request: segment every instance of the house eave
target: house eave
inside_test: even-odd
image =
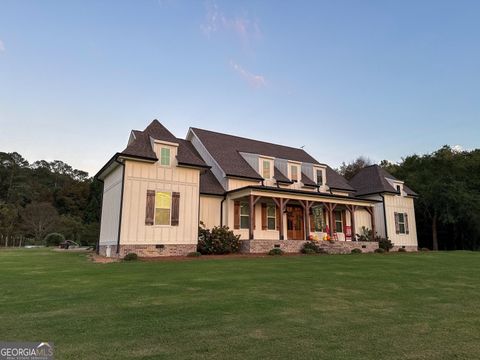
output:
[[[333,199],[357,201],[363,202],[370,205],[377,203],[382,201],[366,199],[361,199],[354,197],[345,196],[329,194],[302,190],[290,189],[278,188],[274,187],[258,186],[247,186],[231,190],[226,192],[226,194],[230,194],[241,191],[248,190],[265,192],[282,193],[286,193],[300,195],[306,195],[312,197]]]

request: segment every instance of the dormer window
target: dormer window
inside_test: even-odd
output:
[[[262,175],[264,179],[270,179],[271,177],[270,161],[268,160],[263,160],[262,163]]]
[[[297,182],[298,180],[298,169],[297,165],[291,165],[290,167],[291,179],[292,181]]]
[[[398,194],[401,194],[401,189],[400,185],[397,185],[396,188]]]
[[[168,148],[162,147],[161,149],[161,153],[160,164],[164,166],[170,166],[170,149]]]
[[[316,170],[316,182],[318,186],[322,186],[323,184],[323,171],[321,170]]]

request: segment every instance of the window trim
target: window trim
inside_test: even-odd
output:
[[[266,211],[267,231],[277,231],[277,210],[276,205],[268,204],[267,207]],[[273,229],[269,228],[269,219],[271,219],[273,218],[274,223]],[[269,209],[271,209],[272,207],[274,211],[273,214],[274,215],[269,215]]]
[[[250,213],[249,204],[246,202],[240,202],[239,215],[239,229],[242,230],[249,229],[250,227],[250,221],[251,221],[250,217]],[[248,219],[248,223],[247,227],[242,227],[242,217],[244,217]],[[247,214],[242,214],[242,208],[246,208],[248,210]]]
[[[324,185],[323,176],[323,170],[319,169],[315,169],[316,171],[316,182],[317,186],[322,186]],[[319,183],[319,173],[321,174],[320,179],[321,180]]]
[[[160,164],[161,166],[165,166],[167,167],[171,166],[171,149],[168,147],[162,146],[160,152]],[[163,162],[164,158],[164,153],[163,155],[164,150],[168,151],[168,164],[164,164]]]
[[[299,180],[298,167],[300,167],[296,164],[290,164],[290,179],[294,182],[298,182]],[[292,168],[296,168],[295,169],[295,179],[293,175],[294,173],[292,170]]]
[[[344,233],[344,222],[343,215],[341,210],[340,210],[332,212],[334,213],[334,229],[336,233],[340,233]],[[337,230],[337,224],[340,223],[341,223],[341,231],[339,232]],[[340,214],[340,220],[337,219],[337,214]]]
[[[154,216],[154,222],[153,226],[162,227],[171,227],[172,207],[172,197],[173,193],[168,191],[155,191],[155,197]],[[169,213],[168,219],[168,224],[157,224],[156,221],[157,209],[168,209],[166,208],[157,208],[156,199],[157,199],[157,195],[158,193],[162,193],[169,194],[170,200],[169,209],[168,207]]]
[[[406,228],[405,213],[401,212],[399,212],[398,215],[398,228],[399,230],[398,235],[407,235]],[[403,225],[403,232],[401,231],[402,227]]]
[[[272,179],[271,165],[271,161],[266,159],[262,159],[262,176],[265,180],[269,180]],[[268,172],[269,176],[267,177],[265,177],[265,173],[266,167],[265,169],[265,164],[268,164]]]

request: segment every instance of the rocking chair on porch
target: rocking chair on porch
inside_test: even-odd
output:
[[[336,241],[340,240],[338,238],[337,232],[333,231],[335,232],[332,232],[332,234],[331,239]],[[329,226],[326,226],[325,230],[327,234],[330,234],[330,230]]]
[[[351,226],[344,226],[345,241],[349,240],[353,240],[352,235],[352,230]]]

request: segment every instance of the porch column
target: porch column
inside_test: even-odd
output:
[[[303,210],[304,220],[304,229],[305,239],[309,241],[310,233],[310,226],[311,228],[310,219],[310,210],[314,202],[312,201],[304,200],[306,201],[299,200],[300,203],[304,211]]]
[[[272,199],[275,203],[278,209],[279,213],[279,238],[280,240],[284,240],[284,229],[283,222],[284,212],[286,205],[289,201],[288,199],[278,198],[272,198]]]
[[[255,196],[251,195],[249,197],[249,239],[252,240],[254,236],[253,229],[254,219],[255,215],[254,206],[254,197]]]
[[[255,217],[255,206],[261,198],[260,196],[249,195],[249,238],[251,241],[254,237],[254,233]]]
[[[355,216],[355,212],[357,208],[357,205],[346,205],[346,206],[350,213],[351,231],[351,240],[354,241],[356,240],[356,235]]]
[[[373,237],[372,241],[374,241],[376,237],[375,219],[374,208],[369,206],[366,206],[365,208],[370,215],[371,219],[372,231],[372,237]]]
[[[329,221],[329,234],[332,239],[333,237],[333,228],[334,224],[333,217],[333,212],[337,204],[329,203],[324,203],[328,213]]]

